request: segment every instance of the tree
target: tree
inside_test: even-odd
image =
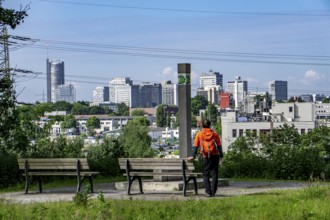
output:
[[[2,2],[5,0],[0,0],[0,18],[1,18],[0,22],[1,24],[10,26],[13,29],[15,29],[17,25],[20,25],[23,21],[24,23],[24,18],[28,16],[27,12],[28,8],[28,6],[27,6],[22,10],[6,9],[2,7]]]
[[[119,142],[129,157],[152,157],[155,155],[155,151],[150,147],[151,145],[151,137],[148,135],[149,129],[148,127],[144,126],[133,120],[134,121],[129,121],[122,131],[122,133],[119,138]]]
[[[150,124],[149,120],[145,117],[141,117],[133,119],[133,121],[138,123],[139,124],[143,126],[148,126],[146,127],[150,126]]]
[[[203,109],[207,109],[206,108],[208,104],[208,101],[204,98],[206,97],[200,96],[195,96],[195,97],[191,99],[191,111],[192,111],[194,115],[199,115],[199,110]]]
[[[123,103],[118,104],[118,108],[117,115],[120,116],[128,116],[129,114],[129,108],[126,104],[122,102]]]
[[[212,104],[209,104],[207,107],[207,114],[206,112],[207,117],[211,122],[212,124],[216,124],[217,120],[218,112],[216,106]]]
[[[146,114],[144,110],[140,109],[134,109],[131,113],[132,116],[144,116]]]
[[[73,105],[65,101],[60,101],[53,104],[53,111],[62,111],[71,112],[72,106]]]
[[[156,116],[156,123],[157,127],[164,127],[165,125],[165,123],[164,108],[168,106],[166,105],[159,105],[158,107],[157,105]]]
[[[0,150],[5,151],[14,151],[19,152],[25,149],[28,144],[27,136],[24,133],[20,125],[18,111],[16,105],[16,96],[15,91],[13,86],[14,80],[12,79],[11,72],[9,64],[8,40],[8,36],[5,28],[7,25],[14,29],[22,22],[27,15],[27,7],[24,9],[19,11],[12,9],[6,9],[2,7],[2,0],[0,0],[0,24],[1,30],[0,44],[5,48],[5,52],[1,51],[4,60],[1,61],[0,72]]]
[[[77,122],[74,116],[70,114],[71,115],[68,115],[64,116],[64,119],[62,123],[61,122],[61,126],[62,130],[73,128],[75,129],[77,125]]]
[[[90,135],[94,135],[95,134],[94,129],[100,128],[101,124],[100,125],[100,120],[96,117],[95,116],[88,118],[88,119],[86,123],[87,128]]]
[[[83,104],[76,102],[78,103],[74,103],[71,110],[71,114],[76,115],[85,115],[89,113],[89,106],[87,106]]]

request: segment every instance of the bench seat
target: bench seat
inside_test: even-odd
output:
[[[196,195],[198,193],[196,177],[202,175],[202,173],[193,172],[195,168],[193,163],[188,162],[184,159],[180,159],[176,158],[174,159],[160,158],[118,158],[120,169],[126,170],[125,176],[127,176],[128,185],[127,194],[130,195],[131,186],[134,180],[138,179],[139,185],[140,193],[143,193],[141,177],[156,177],[154,176],[182,177],[184,185],[183,190],[183,195],[186,196],[186,191],[189,181],[193,181]]]
[[[26,180],[25,189],[25,193],[28,193],[29,186],[32,180],[30,179],[34,176],[38,177],[39,188],[39,192],[42,192],[42,176],[76,176],[78,181],[77,186],[77,192],[81,191],[81,186],[84,179],[88,177],[91,189],[91,192],[93,192],[93,181],[92,177],[98,174],[100,172],[89,171],[89,166],[86,158],[19,158],[18,161],[19,169],[24,170],[23,177],[24,175]]]

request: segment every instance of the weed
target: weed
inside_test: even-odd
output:
[[[88,186],[81,192],[77,192],[73,198],[73,202],[78,206],[82,206],[86,207],[91,196],[90,194],[91,190],[91,189],[90,185],[86,185]]]

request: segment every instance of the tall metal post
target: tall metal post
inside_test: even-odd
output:
[[[178,64],[178,100],[179,98],[178,106],[179,112],[178,110],[179,116],[179,140],[180,158],[186,158],[191,155],[192,144],[191,137],[191,86],[190,81],[191,69],[191,65],[187,63]]]

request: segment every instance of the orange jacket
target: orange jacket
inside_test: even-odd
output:
[[[202,130],[197,133],[194,142],[194,147],[199,148],[202,140],[207,141],[212,141],[213,139],[215,140],[217,145],[221,148],[221,142],[218,134],[211,129],[209,128],[202,128]],[[217,152],[216,154],[218,155],[219,153]]]

